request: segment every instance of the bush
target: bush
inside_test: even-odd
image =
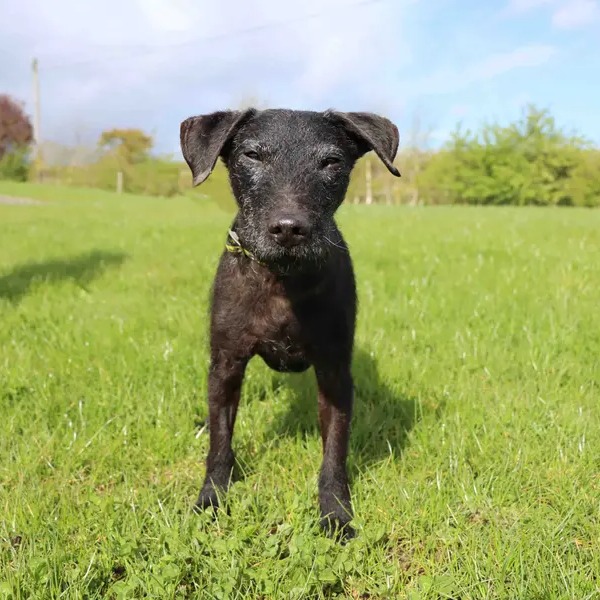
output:
[[[5,153],[0,160],[0,179],[19,181],[26,181],[29,176],[29,167],[30,169],[28,150],[24,148],[22,149],[18,149]]]
[[[529,107],[521,120],[506,127],[487,125],[477,134],[456,130],[449,144],[441,151],[433,155],[422,178],[423,191],[429,203],[456,203],[510,205],[573,205],[584,206],[597,205],[600,193],[600,174],[598,152],[593,150],[580,138],[566,135],[557,128],[553,119],[547,112]]]
[[[596,207],[600,206],[600,150],[587,150],[581,152],[578,157],[577,165],[568,184],[568,192],[575,206]]]

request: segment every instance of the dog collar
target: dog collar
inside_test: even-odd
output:
[[[225,246],[226,251],[236,254],[244,254],[244,255],[260,264],[262,264],[255,256],[252,252],[243,247],[236,232],[232,230],[228,230],[228,237]]]

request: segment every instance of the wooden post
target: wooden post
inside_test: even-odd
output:
[[[365,171],[366,197],[365,202],[368,205],[372,204],[373,199],[372,192],[372,180],[371,161],[367,158],[366,160]]]
[[[123,190],[123,172],[118,170],[117,175],[117,182],[116,189],[117,193],[121,194]]]
[[[42,159],[41,144],[41,124],[40,92],[39,79],[38,61],[35,57],[32,62],[33,102],[34,108],[33,131],[34,142],[33,147],[33,161],[35,165],[35,172],[38,180],[41,180],[42,175],[41,170]]]
[[[392,192],[392,187],[390,181],[389,182],[390,178],[389,176],[388,178],[386,173],[386,186],[385,191],[386,201],[386,205],[392,205],[392,201],[393,197]]]

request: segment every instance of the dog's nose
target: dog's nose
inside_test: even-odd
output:
[[[296,246],[306,241],[310,232],[310,227],[307,221],[297,216],[287,216],[278,218],[271,223],[268,228],[269,233],[279,245],[286,247]]]

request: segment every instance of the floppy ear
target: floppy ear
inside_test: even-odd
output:
[[[212,171],[225,145],[242,121],[255,112],[252,108],[244,111],[220,111],[205,115],[190,117],[182,122],[180,126],[180,142],[183,155],[186,162],[190,168],[193,176],[193,185],[196,186],[205,181]]]
[[[360,112],[345,112],[327,111],[326,116],[342,125],[348,133],[357,140],[360,156],[371,150],[374,151],[393,175],[400,177],[400,173],[393,163],[399,144],[399,133],[397,127],[388,119],[372,113]]]

